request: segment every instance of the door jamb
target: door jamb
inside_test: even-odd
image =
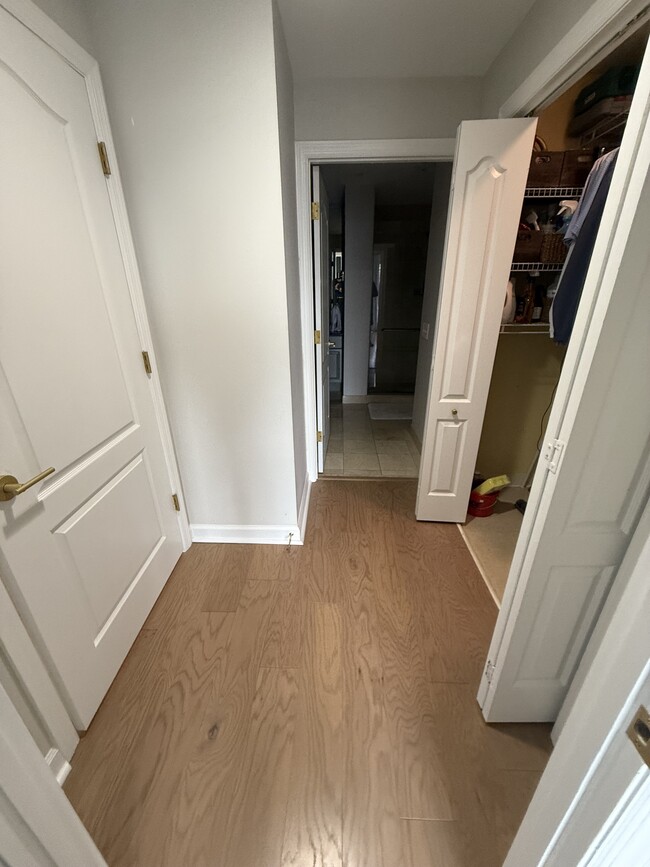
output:
[[[312,268],[313,250],[311,232],[311,166],[315,164],[363,162],[448,162],[454,160],[455,138],[438,139],[404,139],[325,141],[296,141],[296,166],[297,210],[302,344],[307,470],[310,482],[318,479],[316,405],[316,366],[313,337],[314,327],[314,286]]]
[[[170,487],[170,496],[177,493],[181,508],[177,515],[183,550],[187,550],[191,543],[191,534],[181,478],[174,447],[169,420],[162,391],[138,265],[109,121],[107,108],[97,61],[30,0],[0,0],[0,5],[64,58],[67,63],[85,79],[91,113],[98,141],[105,142],[111,165],[111,175],[106,178],[106,185],[125,271],[126,279],[142,349],[148,352],[154,374],[148,377],[157,425],[160,434]]]
[[[56,867],[106,867],[105,861],[51,772],[4,688],[0,684],[0,859],[13,866],[24,863],[44,863],[43,856]]]
[[[552,101],[560,92],[573,84],[603,57],[610,53],[617,44],[625,40],[646,19],[650,7],[647,0],[594,0],[588,11],[564,36],[502,105],[497,116],[505,118],[524,116]]]

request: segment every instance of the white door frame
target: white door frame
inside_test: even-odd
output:
[[[12,698],[14,694],[21,698],[22,712],[27,718],[23,722],[34,727],[44,742],[45,758],[61,785],[70,769],[70,761],[79,740],[77,732],[41,658],[4,585],[0,579],[0,661],[7,662],[0,672],[0,683]],[[9,683],[5,682],[4,674],[9,679]]]
[[[49,769],[4,688],[0,684],[0,861],[11,867],[52,864],[58,867],[106,867],[106,863]]]
[[[560,40],[556,45],[502,105],[499,111],[499,117],[513,117],[524,116],[550,103],[560,92],[573,84],[601,59],[609,53],[647,19],[648,0],[594,0],[586,13]]]
[[[123,191],[98,64],[93,58],[30,0],[0,0],[0,5],[64,58],[85,80],[93,122],[98,140],[105,143],[111,166],[111,175],[105,179],[135,319],[143,351],[148,352],[153,372],[148,378],[170,484],[170,492],[178,495],[181,507],[177,517],[184,551],[191,545],[190,527],[166,408],[162,392],[140,276]]]
[[[307,466],[308,477],[312,482],[318,479],[316,404],[316,361],[314,349],[314,287],[312,265],[311,208],[311,167],[315,164],[362,162],[446,162],[454,160],[455,138],[440,139],[409,139],[330,141],[296,141],[296,169],[299,266],[300,286],[304,396]]]

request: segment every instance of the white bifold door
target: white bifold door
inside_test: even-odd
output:
[[[312,202],[314,206],[312,210],[315,330],[317,421],[319,435],[318,444],[318,471],[323,473],[330,431],[329,353],[330,279],[329,219],[329,203],[326,189],[318,166],[312,166]]]
[[[180,532],[149,380],[143,368],[142,349],[97,143],[86,80],[55,51],[0,6],[0,475],[5,477],[0,487],[0,574],[56,684],[77,728],[86,728],[182,550]],[[53,468],[43,479],[20,493],[11,485],[26,482]]]
[[[618,158],[548,427],[478,698],[487,721],[555,721],[570,688],[573,694],[586,668],[577,669],[594,629],[600,637],[622,588],[616,582],[618,569],[648,499],[650,481],[650,251],[647,228],[650,223],[650,66],[646,55]],[[585,661],[593,659],[593,644],[586,652]]]
[[[420,520],[461,522],[465,520],[488,394],[507,285],[536,127],[536,119],[465,121],[459,127],[453,171],[444,261],[443,265],[415,516]]]
[[[598,621],[650,490],[650,249],[646,238],[650,215],[650,131],[650,64],[645,57],[553,407],[478,697],[485,717],[490,722],[555,720],[574,680],[582,679],[578,667]],[[503,120],[462,123],[458,139],[417,503],[418,519],[464,522],[483,419],[510,262],[534,133],[534,120]]]

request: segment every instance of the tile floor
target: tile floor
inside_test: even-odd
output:
[[[420,451],[409,420],[371,420],[367,404],[332,404],[331,409],[331,427],[324,475],[331,476],[417,478],[420,458]]]

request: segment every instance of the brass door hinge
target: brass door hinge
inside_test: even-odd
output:
[[[317,431],[317,442],[320,443],[323,441],[323,436],[322,431]]]
[[[106,146],[104,142],[101,141],[97,143],[103,174],[107,177],[111,175],[111,169]]]
[[[181,509],[178,495],[175,493],[173,494],[172,495],[172,500],[174,508],[179,513]]]
[[[315,330],[314,333],[314,344],[316,345],[320,345],[321,341],[321,331],[319,330]]]
[[[311,220],[316,221],[320,219],[320,204],[317,202],[311,202]]]
[[[642,704],[638,709],[634,717],[627,730],[627,735],[633,744],[635,748],[647,766],[650,767],[650,714],[646,708]]]
[[[142,351],[142,355],[144,368],[147,375],[152,375],[152,368],[150,359],[148,351]]]

